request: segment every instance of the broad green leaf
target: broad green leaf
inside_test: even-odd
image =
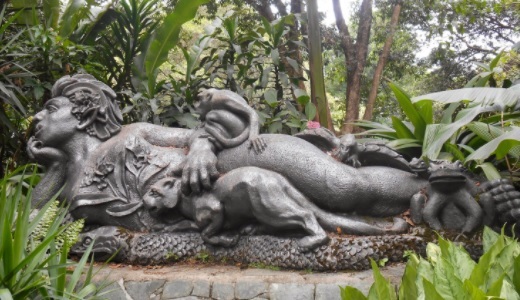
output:
[[[396,150],[408,148],[420,148],[421,146],[421,142],[415,139],[396,139],[387,143],[386,142],[386,146]]]
[[[494,262],[498,254],[502,251],[505,246],[505,240],[503,236],[500,236],[496,241],[480,258],[477,264],[473,270],[469,280],[473,284],[481,289],[486,289],[486,279],[488,278],[487,274]]]
[[[345,287],[340,287],[341,292],[341,296],[342,300],[367,300],[367,297],[359,290],[353,287],[347,286]]]
[[[441,249],[442,257],[453,269],[453,274],[460,280],[461,287],[464,280],[469,278],[476,264],[467,252],[462,246],[458,246],[453,243],[446,240],[441,237],[439,237],[438,241],[440,249]]]
[[[502,177],[494,165],[490,162],[486,162],[484,163],[476,166],[479,168],[481,168],[484,173],[484,174],[488,180],[494,180],[502,178]]]
[[[422,280],[424,288],[424,292],[425,300],[444,300],[442,296],[438,293],[433,283],[428,280],[424,278]],[[380,298],[383,299],[385,298]]]
[[[418,139],[406,125],[398,118],[394,116],[391,117],[392,121],[392,124],[394,128],[398,138],[403,139]]]
[[[469,295],[471,300],[487,300],[486,294],[477,286],[475,284],[474,285],[470,279],[467,279],[464,283],[464,287],[467,292]]]
[[[264,93],[264,97],[269,106],[274,107],[278,105],[277,93],[275,89],[269,88]]]
[[[418,299],[418,289],[416,283],[417,275],[418,277],[417,271],[417,267],[418,263],[412,258],[407,262],[405,269],[401,282],[399,289],[399,300],[414,300]]]
[[[0,299],[5,300],[13,300],[12,294],[10,292],[7,288],[4,288],[0,289]]]
[[[297,100],[300,105],[304,106],[310,101],[310,97],[305,90],[299,89],[294,89],[294,93]]]
[[[158,68],[168,59],[168,54],[171,49],[176,46],[179,40],[180,31],[183,24],[193,19],[195,16],[199,6],[208,2],[210,0],[179,0],[175,6],[174,11],[165,17],[162,24],[156,29],[154,38],[151,41],[145,55],[145,64],[146,74],[149,81],[148,87],[151,91],[151,81],[155,81]]]
[[[492,296],[499,297],[501,293],[502,287],[504,283],[504,279],[506,275],[507,274],[503,273],[502,274],[495,282],[491,284],[489,290],[488,288],[487,294],[488,296]]]
[[[82,19],[81,10],[88,6],[88,2],[84,0],[69,0],[66,8],[60,19],[60,24],[59,35],[66,38],[70,36],[76,28]]]
[[[443,110],[441,121],[442,124],[450,124],[453,120],[453,116],[454,112],[458,109],[461,104],[460,102],[456,102],[448,105],[446,109]]]
[[[421,114],[419,113],[408,95],[400,88],[396,85],[391,83],[389,85],[393,92],[403,111],[410,120],[414,127],[414,134],[416,138],[422,140],[424,137],[424,133],[426,129],[426,123]]]
[[[483,232],[483,251],[484,253],[488,252],[491,247],[497,242],[501,235],[490,228],[486,226],[485,225]]]
[[[60,1],[58,0],[46,0],[42,1],[43,6],[44,18],[46,22],[47,27],[56,30],[58,29],[58,22],[60,14]]]
[[[486,273],[485,280],[485,284],[486,290],[490,288],[492,284],[496,281],[505,273],[508,278],[512,278],[514,274],[514,261],[512,258],[520,254],[520,245],[516,241],[512,241],[508,239],[505,239],[506,246],[498,253],[493,260],[489,269]]]
[[[451,299],[454,300],[462,300],[466,299],[466,294],[463,287],[463,281],[455,276],[455,269],[460,266],[454,266],[445,258],[441,257],[439,261],[434,268],[434,276],[435,288],[438,293],[442,297],[447,300]]]
[[[416,103],[414,105],[419,113],[422,117],[426,124],[432,124],[433,122],[433,102],[428,100],[424,100]]]
[[[498,137],[503,134],[503,132],[502,128],[493,125],[475,121],[468,124],[467,127],[481,138],[487,142],[488,142]]]
[[[308,120],[312,120],[315,118],[317,111],[316,106],[310,100],[305,106],[305,114]]]
[[[442,255],[441,249],[439,246],[433,243],[428,243],[426,248],[426,252],[428,260],[432,265],[435,269],[437,262],[438,264],[441,259],[441,253]]]
[[[517,290],[515,290],[515,288],[509,281],[505,280],[504,280],[500,295],[500,298],[508,300],[520,300],[520,296]]]
[[[489,105],[492,103],[497,104],[500,110],[513,105],[520,99],[520,91],[512,88],[507,89],[503,88],[477,87],[470,88],[467,88],[445,91],[423,95],[413,98],[412,101],[417,102],[423,100],[433,100],[438,102],[447,104],[450,103],[457,103],[463,100],[468,100],[474,103],[485,105]]]
[[[516,257],[515,257],[513,266],[514,270],[514,273],[512,278],[512,282],[514,286],[516,291],[520,292],[520,255]]]
[[[456,121],[449,124],[438,124],[428,125],[425,136],[426,136],[423,146],[423,155],[432,159],[436,159],[445,142],[449,140],[453,136],[467,124],[473,120],[478,115],[489,110],[488,108],[474,107],[474,108],[463,110],[457,115]]]
[[[505,157],[513,147],[520,145],[520,127],[513,127],[513,130],[510,131],[503,134],[499,137],[494,139],[478,149],[473,153],[467,157],[466,161],[476,160],[477,161],[482,161],[486,159],[493,154],[496,155],[497,159],[501,159]]]
[[[495,69],[495,68],[500,60],[503,54],[503,52],[502,50],[499,54],[498,53],[494,59],[490,62],[489,66],[489,70],[491,70]]]
[[[376,262],[371,259],[371,264],[374,278],[375,282],[371,287],[369,292],[368,299],[378,299],[397,300],[397,296],[394,289],[393,285],[386,279],[382,276],[380,272]]]

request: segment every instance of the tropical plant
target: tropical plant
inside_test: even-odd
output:
[[[476,300],[481,299],[520,299],[520,244],[513,238],[506,237],[503,233],[499,234],[486,227],[483,233],[483,254],[477,264],[464,248],[439,236],[437,244],[429,243],[426,250],[427,258],[422,258],[415,254],[409,254],[404,274],[397,293],[392,284],[382,276],[376,263],[371,261],[375,282],[371,287],[367,298],[361,291],[353,287],[348,287],[341,288],[342,299],[356,300],[361,299],[399,299],[403,300],[436,299]]]
[[[0,182],[0,299],[32,299],[36,298],[57,299],[84,299],[98,296],[103,284],[98,287],[92,282],[93,274],[93,264],[86,266],[91,247],[78,262],[68,262],[67,257],[70,246],[75,242],[83,225],[82,221],[67,224],[63,223],[67,211],[63,206],[59,206],[54,199],[46,204],[40,211],[31,216],[31,198],[32,188],[40,177],[35,173],[36,167],[21,167],[4,177]],[[68,271],[74,267],[74,271]]]
[[[194,125],[193,109],[191,105],[202,88],[213,87],[230,89],[244,97],[258,112],[264,131],[293,133],[305,128],[307,119],[313,119],[316,113],[316,108],[304,90],[298,88],[298,83],[303,78],[293,78],[288,75],[296,72],[289,72],[288,68],[299,69],[303,67],[289,57],[284,57],[289,64],[285,64],[279,49],[285,49],[285,44],[295,42],[287,39],[289,29],[295,17],[291,14],[273,22],[263,19],[261,25],[245,30],[241,23],[240,13],[230,12],[223,17],[216,19],[211,26],[206,26],[206,34],[200,37],[192,47],[183,50],[186,63],[186,72],[173,68],[173,73],[183,76],[171,76],[168,94],[172,94],[172,101],[166,103],[170,107],[164,107],[161,118],[169,124],[175,122],[183,125],[187,123]],[[296,108],[301,107],[302,112]]]
[[[520,97],[520,90],[517,85],[507,88],[484,87],[484,85],[496,85],[493,76],[500,54],[488,65],[479,64],[484,68],[484,72],[478,75],[468,83],[468,88],[435,93],[412,98],[396,85],[390,84],[397,100],[410,122],[406,122],[396,117],[392,117],[392,126],[366,121],[357,122],[358,126],[368,129],[364,134],[389,140],[388,145],[404,152],[411,156],[433,159],[461,160],[472,167],[480,167],[489,179],[500,177],[499,170],[504,170],[503,176],[509,176],[515,181],[519,180],[518,174],[520,154],[520,135],[518,105]],[[434,113],[434,107],[442,111],[437,117]],[[504,84],[508,85],[508,81],[504,80]]]

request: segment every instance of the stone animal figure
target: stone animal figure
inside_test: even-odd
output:
[[[474,198],[474,190],[471,185],[473,184],[463,172],[462,164],[458,161],[453,163],[439,162],[430,164],[429,171],[430,174],[428,179],[429,183],[426,194],[422,191],[412,197],[411,211],[412,217],[416,216],[421,213],[424,220],[430,227],[436,230],[442,229],[443,225],[440,219],[444,209],[449,209],[449,205],[453,205],[461,211],[465,216],[465,220],[463,226],[459,229],[464,233],[472,232],[482,224],[483,211],[481,207]],[[420,217],[411,218],[415,221],[420,221]]]
[[[199,228],[203,240],[210,244],[229,247],[235,245],[240,235],[229,236],[222,234],[223,230],[238,229],[246,225],[253,224],[255,230],[265,229],[269,232],[274,232],[278,229],[302,231],[306,235],[298,240],[299,246],[305,250],[313,249],[327,242],[328,237],[323,228],[335,231],[338,227],[346,233],[379,235],[394,232],[401,232],[408,227],[403,220],[394,224],[392,228],[386,229],[329,213],[320,209],[309,201],[282,176],[274,172],[254,167],[243,167],[231,171],[217,180],[212,191],[198,196],[184,196],[180,189],[181,181],[173,177],[163,178],[153,185],[143,198],[146,207],[153,214],[169,213],[176,208],[187,218],[193,220]]]
[[[227,90],[208,89],[199,95],[200,101],[197,109],[201,120],[205,121],[204,129],[210,134],[210,140],[220,148],[222,149],[235,147],[249,140],[250,147],[258,154],[262,153],[266,146],[265,142],[259,135],[259,123],[257,114],[255,110],[249,106],[245,100],[237,94]]]
[[[339,145],[332,153],[335,158],[342,162],[355,168],[361,167],[361,163],[359,160],[359,151],[358,142],[353,134],[346,134],[341,137],[339,141]]]

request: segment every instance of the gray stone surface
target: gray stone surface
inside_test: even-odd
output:
[[[193,283],[193,289],[191,294],[194,296],[204,297],[208,297],[210,296],[210,292],[211,284],[209,281],[199,280],[195,280]]]
[[[341,300],[339,284],[318,284],[316,285],[315,296],[315,300]]]
[[[235,285],[235,295],[236,299],[254,299],[255,297],[260,298],[264,298],[268,296],[268,293],[267,293],[269,285],[265,282],[257,282],[250,280],[246,281],[237,281]]]
[[[360,289],[363,293],[368,294],[369,289],[373,282],[372,270],[358,272],[312,273],[289,271],[277,271],[266,269],[242,268],[231,266],[201,266],[180,265],[156,268],[137,268],[129,266],[106,267],[100,270],[96,276],[95,280],[101,280],[106,279],[113,282],[107,289],[110,293],[103,296],[111,300],[213,300],[219,299],[238,300],[330,300],[340,299],[340,293],[339,286],[349,285]],[[397,286],[404,271],[404,264],[390,264],[381,268],[382,275],[392,283]]]
[[[271,300],[289,300],[287,299],[296,300],[314,300],[315,285],[311,284],[292,284],[276,283],[272,283],[269,290]]]
[[[163,299],[177,298],[190,296],[192,292],[193,288],[193,282],[186,280],[174,280],[176,281],[167,282],[164,286],[162,296]]]
[[[127,298],[125,291],[121,288],[117,282],[114,282],[101,291],[101,293],[108,292],[100,297],[112,300],[132,300]]]
[[[154,294],[160,287],[164,285],[165,280],[156,280],[152,281],[148,281],[142,282],[130,281],[125,283],[125,287],[127,292],[132,298],[134,300],[139,300],[150,299],[152,294]]]
[[[212,286],[212,288],[211,297],[215,299],[222,300],[232,300],[234,299],[235,291],[234,283],[220,282],[214,282]]]

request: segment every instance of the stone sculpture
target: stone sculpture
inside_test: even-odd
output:
[[[85,218],[87,224],[96,231],[84,234],[90,238],[97,232],[103,235],[99,243],[118,245],[117,237],[110,243],[110,233],[118,226],[141,235],[152,234],[160,239],[178,232],[199,232],[207,247],[220,246],[235,247],[241,235],[263,234],[283,238],[295,237],[301,252],[311,252],[323,246],[329,239],[324,230],[359,235],[378,235],[406,233],[408,225],[398,215],[408,210],[419,192],[435,188],[427,179],[416,175],[408,162],[384,145],[358,143],[351,137],[339,139],[329,132],[317,130],[293,136],[274,134],[258,134],[258,121],[255,113],[240,96],[232,92],[211,89],[203,92],[199,110],[204,123],[197,129],[168,128],[144,123],[122,125],[122,117],[113,90],[89,74],[62,77],[52,88],[52,98],[45,105],[43,110],[34,116],[35,126],[34,136],[29,140],[27,151],[32,158],[46,168],[45,175],[33,192],[33,203],[37,208],[61,190],[59,198],[69,202],[71,215],[75,218]],[[489,223],[502,220],[517,220],[520,195],[507,180],[483,184],[485,188],[457,189],[467,197],[466,203],[479,196],[487,199],[484,209]],[[482,224],[482,214],[474,209],[476,202],[469,209],[467,205],[458,206],[461,223],[473,225],[455,228],[469,232]],[[426,209],[427,219],[434,219],[450,207],[442,197],[433,210]],[[425,209],[414,209],[414,215],[421,216]],[[470,178],[466,186],[476,185]],[[349,153],[357,156],[349,160]],[[353,164],[354,168],[342,162]]]

